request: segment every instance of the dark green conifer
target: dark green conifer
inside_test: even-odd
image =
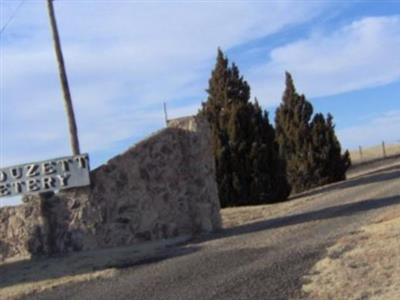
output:
[[[269,121],[268,113],[262,110],[258,103],[257,99],[255,99],[253,118],[254,138],[249,158],[251,162],[253,176],[252,187],[252,194],[256,203],[268,203],[281,201],[286,199],[290,192],[290,187],[286,178],[286,166],[284,161],[280,158],[279,153],[278,145],[275,140],[275,131]]]
[[[345,179],[346,172],[351,163],[348,151],[343,155],[341,153],[341,147],[335,133],[332,115],[328,114],[326,120],[323,114],[319,113],[315,114],[310,122],[313,110],[312,105],[305,99],[304,95],[298,95],[295,89],[291,75],[286,72],[286,88],[284,94],[282,103],[277,110],[276,117],[276,124],[277,140],[279,144],[281,156],[287,161],[287,174],[289,182],[294,192],[300,192],[318,186]]]
[[[346,179],[345,173],[351,164],[348,150],[342,156],[341,151],[341,147],[335,133],[332,114],[328,114],[326,120],[321,113],[315,115],[311,124],[312,146],[313,180],[313,186],[321,185]]]
[[[309,188],[310,176],[311,172],[307,157],[310,150],[310,129],[309,125],[310,119],[313,113],[313,108],[310,102],[306,100],[304,95],[299,95],[296,91],[291,74],[286,71],[286,87],[283,95],[283,99],[281,104],[276,111],[275,124],[276,122],[276,139],[279,145],[279,152],[281,156],[286,162],[287,174],[287,178],[291,187],[294,192],[299,192]]]
[[[250,95],[250,87],[240,74],[238,67],[234,63],[230,66],[222,51],[218,49],[217,61],[209,81],[208,98],[199,114],[205,115],[211,124],[217,172],[217,180],[221,205],[223,207],[227,206],[253,204],[281,201],[286,199],[289,193],[289,188],[285,176],[284,163],[279,159],[277,143],[275,141],[274,130],[269,122],[267,114],[263,112],[257,102],[254,104],[249,101]]]

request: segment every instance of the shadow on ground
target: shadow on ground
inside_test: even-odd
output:
[[[1,297],[1,289],[7,287],[17,284],[30,283],[51,279],[55,279],[67,276],[73,276],[91,273],[112,268],[119,270],[135,266],[139,267],[142,265],[154,263],[171,258],[190,254],[195,252],[200,248],[196,246],[189,247],[169,247],[161,249],[138,256],[138,251],[132,250],[135,247],[117,248],[122,254],[116,255],[111,251],[116,251],[116,249],[104,249],[100,250],[75,253],[61,256],[46,258],[35,258],[31,260],[26,260],[0,264],[0,299]]]
[[[221,231],[216,238],[228,237],[231,236],[251,233],[294,225],[320,220],[354,215],[362,212],[381,208],[400,204],[400,195],[390,197],[366,200],[355,203],[339,205],[299,214],[292,215],[253,223],[232,228]]]
[[[202,247],[193,245],[182,247],[177,246],[165,249],[141,259],[138,259],[133,250],[130,255],[128,251],[123,258],[111,261],[107,253],[108,249],[96,251],[97,260],[95,264],[91,261],[84,260],[91,256],[90,252],[77,253],[62,257],[43,258],[39,258],[29,261],[22,261],[4,264],[0,264],[0,289],[6,287],[22,283],[35,282],[48,279],[53,279],[73,275],[83,274],[106,269],[111,268],[121,269],[144,264],[152,263],[171,258],[190,254],[199,250]],[[266,220],[223,230],[217,233],[202,237],[192,241],[194,245],[206,241],[238,235],[246,234],[314,221],[352,215],[367,211],[400,204],[400,193],[399,195],[390,197],[370,199],[354,203],[338,205],[298,214]],[[302,196],[309,196],[314,194],[323,193],[376,182],[390,180],[396,178],[400,178],[400,165],[383,170],[378,173],[372,172],[367,176],[353,179],[323,188],[321,188],[317,191],[312,191]],[[74,264],[79,267],[73,268]]]
[[[357,177],[336,183],[330,184],[323,187],[316,188],[312,190],[297,194],[289,198],[292,200],[302,197],[307,197],[323,193],[350,188],[357,186],[386,181],[391,180],[396,178],[400,178],[400,164],[383,169],[372,171]]]

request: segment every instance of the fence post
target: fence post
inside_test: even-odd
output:
[[[382,141],[382,148],[383,158],[384,158],[388,157],[386,155],[385,143],[386,142]]]
[[[360,145],[359,148],[360,161],[363,161],[363,155],[362,148]]]

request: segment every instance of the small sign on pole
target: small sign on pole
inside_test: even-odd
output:
[[[0,169],[0,197],[9,196],[14,196],[24,194],[40,193],[50,191],[55,191],[70,188],[90,185],[89,168],[89,160],[88,153],[74,156],[58,158],[44,161],[13,166]]]

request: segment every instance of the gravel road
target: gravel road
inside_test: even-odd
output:
[[[327,247],[335,242],[340,236],[354,232],[386,210],[400,209],[400,159],[398,164],[309,193],[305,197],[292,200],[301,203],[289,215],[271,218],[250,224],[224,230],[218,233],[198,239],[186,245],[167,249],[161,257],[134,265],[119,264],[120,269],[115,277],[65,286],[28,297],[30,299],[152,299],[191,299],[195,300],[216,299],[302,299],[307,297],[301,293],[302,278],[320,258],[324,256]]]

